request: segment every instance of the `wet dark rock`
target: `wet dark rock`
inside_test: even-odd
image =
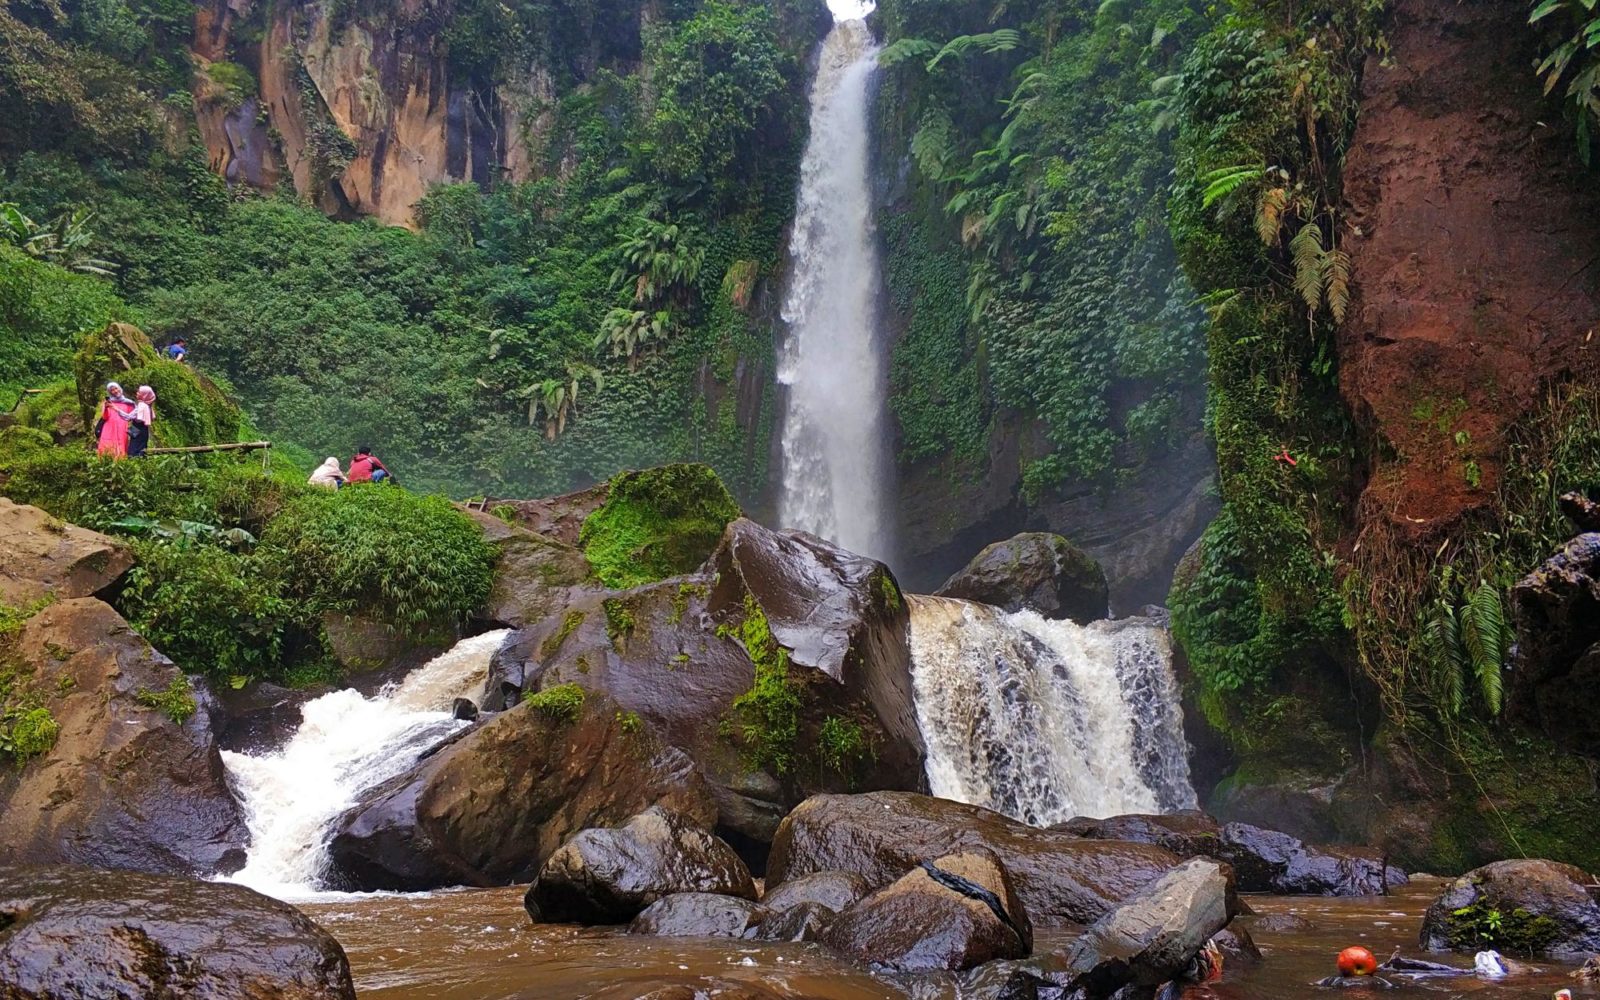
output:
[[[479,714],[479,706],[469,698],[457,697],[452,701],[452,717],[457,720],[464,721],[475,720]]]
[[[1407,882],[1405,873],[1368,849],[1341,847],[1315,847],[1286,834],[1241,823],[1221,824],[1197,810],[1167,815],[1132,814],[1101,819],[1076,818],[1053,828],[1087,837],[1155,844],[1183,857],[1208,857],[1233,866],[1239,892],[1342,896],[1379,894]]]
[[[803,901],[778,912],[769,911],[756,930],[755,936],[757,940],[780,942],[797,942],[819,940],[837,915],[836,911],[818,902]]]
[[[627,929],[630,934],[670,937],[742,938],[762,916],[760,908],[749,900],[731,896],[697,892],[667,895],[651,904],[635,917]]]
[[[1032,925],[1007,873],[993,853],[978,847],[937,858],[845,909],[828,926],[822,940],[831,947],[859,961],[900,971],[963,970],[997,959],[1025,957],[1032,951]]]
[[[1235,914],[1230,904],[1230,880],[1224,866],[1209,860],[1191,859],[1126,900],[1094,924],[1072,946],[1066,959],[1070,968],[1065,984],[1071,990],[1084,990],[1088,996],[1106,997],[1126,986],[1155,987],[1182,976],[1209,940],[1226,926]]]
[[[1496,949],[1510,955],[1565,959],[1585,957],[1600,950],[1600,886],[1592,875],[1573,866],[1537,859],[1501,861],[1478,868],[1450,882],[1425,912],[1420,937],[1422,947],[1430,951]]]
[[[512,636],[491,662],[490,689],[516,696],[566,683],[607,694],[697,761],[713,785],[721,827],[759,844],[768,843],[787,809],[818,790],[924,787],[923,746],[915,718],[907,643],[908,611],[893,577],[883,564],[846,552],[806,533],[771,531],[742,518],[730,524],[703,572],[579,603]],[[734,702],[753,687],[757,661],[774,666],[780,659],[799,702],[793,739],[770,732],[755,710],[735,711]],[[819,752],[821,728],[830,720],[860,734],[861,752],[824,761]],[[778,771],[779,759],[801,764]]]
[[[1572,539],[1534,571],[1514,586],[1511,593],[1511,616],[1517,635],[1514,669],[1509,672],[1508,710],[1511,715],[1537,728],[1564,749],[1591,757],[1600,756],[1600,719],[1586,708],[1600,699],[1600,532],[1587,532]]]
[[[187,1000],[239,1000],[243,998],[285,998],[289,1000],[355,1000],[346,954],[335,939],[297,909],[241,886],[173,877],[63,866],[15,868],[0,872],[0,995],[31,1000],[84,1000],[88,998],[183,998]]]
[[[18,636],[14,650],[21,682],[40,694],[60,730],[52,748],[20,768],[0,767],[0,865],[82,863],[101,867],[174,874],[230,872],[242,866],[249,833],[228,784],[213,726],[216,703],[206,686],[186,680],[177,667],[138,636],[112,607],[92,597],[52,603],[33,617]],[[151,694],[168,691],[188,684],[196,709],[181,723],[146,702]]]
[[[708,827],[716,820],[716,808],[703,776],[682,751],[661,743],[647,728],[626,716],[604,695],[586,696],[575,717],[552,714],[533,704],[522,704],[492,717],[425,758],[409,772],[370,791],[336,823],[330,851],[337,882],[353,888],[419,890],[451,885],[495,885],[531,880],[554,851],[580,830],[620,823],[654,805],[667,806],[691,824]]]
[[[1161,877],[1180,862],[1174,854],[1152,845],[1083,839],[1064,832],[1033,828],[986,809],[911,793],[878,792],[856,795],[820,795],[805,801],[786,817],[773,842],[767,874],[769,888],[817,871],[851,871],[878,889],[893,882],[923,861],[968,848],[984,848],[994,853],[1005,868],[1031,918],[1041,926],[1093,922],[1130,895]]]
[[[583,829],[551,855],[525,896],[525,906],[534,922],[575,922],[589,924],[615,924],[629,921],[656,900],[677,893],[716,893],[754,901],[757,893],[749,871],[732,848],[682,815],[655,806],[615,829]]]
[[[1306,933],[1316,929],[1316,923],[1303,916],[1291,913],[1272,913],[1260,915],[1252,919],[1251,925],[1257,932],[1272,933]]]
[[[1558,497],[1558,506],[1562,513],[1580,533],[1600,532],[1600,504],[1580,493],[1570,492]]]
[[[0,497],[0,601],[16,606],[25,606],[49,595],[64,599],[87,597],[102,592],[118,580],[133,564],[133,552],[125,545],[105,535],[61,521],[41,509]]]
[[[1239,823],[1228,823],[1221,828],[1220,845],[1215,856],[1233,866],[1241,890],[1296,895],[1356,896],[1382,894],[1409,881],[1406,874],[1369,851],[1335,846],[1314,847],[1286,834]]]
[[[1105,575],[1098,563],[1062,536],[1043,532],[1026,532],[986,547],[937,591],[935,596],[965,599],[995,606],[1009,612],[1032,609],[1047,618],[1069,619],[1082,624],[1108,617],[1108,589]]]
[[[335,689],[326,684],[307,688],[287,688],[268,682],[253,682],[239,689],[224,687],[215,692],[218,704],[217,723],[218,742],[222,750],[258,755],[270,752],[283,745],[298,729],[302,721],[302,705]]]
[[[791,879],[770,889],[762,899],[762,906],[773,911],[782,911],[803,903],[816,903],[834,912],[839,912],[869,894],[873,887],[862,876],[852,872],[832,871],[820,871]]]
[[[1225,964],[1252,965],[1261,961],[1263,956],[1249,931],[1236,920],[1213,936],[1212,941],[1225,957]]]
[[[960,977],[959,996],[973,1000],[1060,1000],[1064,992],[1034,961],[997,960],[975,967]]]

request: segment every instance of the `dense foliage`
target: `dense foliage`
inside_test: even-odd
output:
[[[894,355],[892,402],[904,428],[902,456],[909,461],[946,453],[972,458],[982,450],[989,416],[998,406],[1042,419],[1051,449],[1025,475],[1030,497],[1070,479],[1091,480],[1158,457],[1194,424],[1201,395],[1202,315],[1177,269],[1166,222],[1166,194],[1173,163],[1168,88],[1180,52],[1202,23],[1197,7],[1181,2],[1151,4],[1038,2],[1008,5],[987,21],[975,8],[890,2],[883,6],[889,42],[880,58],[889,70],[879,101],[894,148],[906,150],[913,170],[905,201],[885,223],[891,292],[908,328]]]
[[[257,427],[304,463],[370,444],[410,485],[453,492],[542,495],[604,479],[618,470],[688,457],[712,462],[741,495],[756,496],[766,482],[770,409],[765,376],[736,386],[736,373],[772,370],[770,295],[792,193],[803,115],[805,35],[779,36],[786,3],[673,2],[642,23],[636,4],[600,3],[580,10],[529,0],[510,5],[460,0],[437,39],[453,71],[481,91],[525,71],[530,59],[550,68],[558,91],[530,145],[535,178],[520,184],[441,186],[417,206],[421,233],[331,221],[287,192],[257,197],[213,177],[186,122],[189,76],[185,25],[143,0],[103,0],[93,18],[66,14],[52,4],[13,4],[0,37],[30,59],[0,75],[0,112],[13,122],[57,122],[0,139],[0,197],[31,219],[80,218],[112,276],[96,280],[40,265],[0,245],[0,318],[21,336],[6,340],[0,402],[61,373],[71,338],[113,317],[137,319],[158,341],[185,335],[196,367],[233,385]],[[244,66],[219,60],[205,65],[200,101],[232,93],[234,107],[254,83]],[[105,81],[84,70],[81,87],[58,89],[51,62],[104,68]],[[354,4],[333,10],[335,18],[409,18]],[[234,34],[250,47],[265,26],[251,20]]]
[[[698,569],[719,541],[728,523],[741,514],[738,506],[711,468],[687,464],[619,474],[610,481],[605,502],[585,519],[580,531],[580,544],[597,577],[608,587],[620,589],[643,585]]]

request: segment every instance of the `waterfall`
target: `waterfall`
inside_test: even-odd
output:
[[[490,660],[509,630],[499,630],[468,638],[369,698],[350,688],[332,692],[303,705],[301,726],[281,749],[257,756],[228,752],[221,754],[233,787],[244,807],[251,839],[246,866],[229,879],[278,897],[302,896],[317,889],[325,873],[330,825],[368,789],[409,769],[425,751],[467,724],[451,717],[452,699],[481,693]]]
[[[869,103],[877,51],[865,22],[857,18],[838,21],[822,44],[811,92],[810,134],[804,154],[790,247],[791,273],[782,312],[788,331],[778,365],[778,380],[786,389],[783,419],[780,518],[784,525],[818,534],[851,551],[883,559],[891,555],[892,539],[885,505],[890,467],[885,419],[886,381],[877,327],[880,274],[869,179]],[[834,0],[835,10],[862,11],[847,0]]]
[[[1083,625],[1045,619],[1030,610],[1009,614],[989,606],[945,598],[911,597],[911,642],[917,715],[927,748],[931,792],[940,797],[986,806],[1033,825],[1045,826],[1081,815],[1095,817],[1194,808],[1197,802],[1189,777],[1177,682],[1172,671],[1170,642],[1163,624],[1141,617]]]

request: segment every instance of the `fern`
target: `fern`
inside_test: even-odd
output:
[[[1263,244],[1270,246],[1277,242],[1288,199],[1288,191],[1281,187],[1274,187],[1264,190],[1258,203],[1255,221],[1257,233]]]
[[[1324,285],[1324,272],[1326,257],[1322,243],[1321,228],[1314,222],[1307,222],[1290,242],[1290,250],[1294,268],[1294,287],[1305,303],[1309,313],[1313,317],[1322,300]]]
[[[1500,713],[1503,697],[1503,667],[1510,640],[1498,589],[1487,582],[1480,582],[1460,611],[1462,642],[1485,703],[1492,716]]]
[[[1350,299],[1350,258],[1344,251],[1335,249],[1327,252],[1323,258],[1324,290],[1328,305],[1335,322],[1343,322]]]
[[[938,181],[944,178],[947,165],[955,152],[959,139],[949,114],[942,108],[933,108],[923,115],[917,131],[911,139],[910,148],[912,157],[919,171],[930,180]]]
[[[1424,625],[1422,638],[1424,649],[1434,676],[1444,712],[1451,717],[1459,716],[1465,700],[1465,680],[1468,669],[1468,660],[1461,641],[1460,625],[1455,608],[1449,601],[1441,599],[1434,606]]]
[[[902,38],[887,46],[878,53],[877,61],[881,67],[888,68],[910,60],[921,60],[929,58],[937,54],[940,47],[934,42],[918,38]]]
[[[985,54],[996,54],[1018,48],[1021,43],[1021,33],[1016,29],[1003,28],[987,33],[957,36],[946,43],[928,62],[924,68],[929,72],[933,72],[942,61],[950,57],[961,58],[974,49],[979,49]]]
[[[1204,174],[1200,179],[1205,186],[1202,193],[1202,208],[1208,209],[1218,201],[1227,197],[1245,185],[1258,182],[1265,176],[1265,167],[1244,165],[1224,167]]]

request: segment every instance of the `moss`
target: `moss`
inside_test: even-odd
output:
[[[186,677],[180,673],[163,689],[142,689],[134,696],[140,704],[160,711],[176,724],[181,726],[197,712],[197,706],[190,683]]]
[[[219,386],[186,364],[168,360],[154,360],[148,364],[123,373],[125,388],[131,395],[134,386],[148,384],[156,394],[152,432],[152,447],[180,447],[238,441],[245,426],[242,412]]]
[[[509,504],[499,504],[491,509],[490,514],[508,525],[515,525],[517,517],[517,508]]]
[[[703,585],[685,582],[679,585],[678,589],[672,600],[671,612],[668,620],[670,624],[677,624],[681,622],[688,609],[691,598],[705,595],[706,589]]]
[[[1452,911],[1447,924],[1448,939],[1452,947],[1463,950],[1495,949],[1504,953],[1531,958],[1539,954],[1560,936],[1560,926],[1549,916],[1531,914],[1521,907],[1505,912],[1493,906],[1491,901],[1481,898],[1475,903]]]
[[[585,699],[584,689],[574,683],[565,683],[540,691],[526,693],[523,701],[553,720],[568,725],[575,723],[581,715]]]
[[[617,710],[614,717],[620,728],[626,734],[632,736],[643,732],[644,724],[642,718],[634,711]]]
[[[92,427],[95,413],[108,381],[123,382],[131,397],[133,386],[140,384],[127,378],[129,372],[151,364],[158,360],[157,352],[147,336],[129,323],[113,322],[85,337],[73,357],[73,371],[81,419],[85,427]]]
[[[48,433],[55,430],[60,419],[65,413],[77,418],[79,411],[79,403],[76,384],[71,379],[54,383],[36,394],[28,396],[16,412],[17,420],[20,425]]]
[[[50,451],[53,447],[53,441],[49,434],[37,429],[20,426],[12,426],[0,431],[0,473],[4,473],[17,466]]]
[[[582,625],[586,617],[585,612],[573,610],[566,614],[559,629],[548,636],[542,641],[539,648],[542,657],[549,658],[557,653],[568,637],[578,628]]]
[[[39,706],[0,716],[0,752],[8,753],[19,766],[31,758],[49,751],[54,745],[59,734],[60,727],[47,708]]]
[[[847,718],[829,715],[823,722],[817,734],[818,753],[822,767],[843,777],[849,785],[853,787],[863,766],[873,758],[873,750],[864,730],[859,723]]]
[[[876,583],[886,608],[892,613],[898,613],[903,605],[902,594],[897,584],[893,578],[886,570],[876,575]]]
[[[622,599],[610,598],[603,601],[602,607],[606,618],[606,626],[607,634],[614,646],[620,650],[635,627],[635,619],[632,611]]]
[[[739,507],[713,470],[701,464],[678,464],[637,472],[624,472],[611,479],[606,501],[586,518],[580,530],[580,546],[599,579],[608,587],[623,590],[694,570],[701,565],[719,541],[728,523],[740,515]]]
[[[753,595],[746,594],[742,616],[738,622],[719,631],[736,639],[744,648],[754,667],[754,683],[749,690],[735,698],[731,707],[750,766],[770,769],[779,775],[789,771],[793,763],[798,732],[801,701],[797,685],[789,675],[789,652],[773,638],[767,618]]]

